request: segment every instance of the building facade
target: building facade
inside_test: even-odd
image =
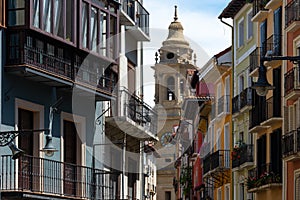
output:
[[[144,103],[142,98],[142,41],[149,41],[149,14],[140,1],[89,1],[69,0],[64,1],[14,0],[0,2],[0,10],[1,60],[1,113],[8,113],[1,116],[1,135],[16,133],[20,134],[14,139],[15,144],[26,153],[14,162],[7,146],[1,147],[1,199],[38,199],[42,198],[63,199],[85,198],[90,199],[143,199],[145,194],[144,153],[147,141],[156,140],[156,114],[153,109]],[[41,151],[47,141],[43,138],[51,132],[53,145],[57,151],[52,156]]]

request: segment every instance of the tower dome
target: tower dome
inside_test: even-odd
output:
[[[162,62],[172,62],[172,60],[178,62],[182,61],[190,63],[191,62],[193,50],[190,48],[190,44],[189,43],[185,38],[183,32],[183,28],[182,24],[178,21],[177,10],[177,6],[175,6],[175,12],[174,21],[170,24],[168,29],[169,31],[167,39],[161,44],[163,45],[160,50],[160,57]],[[178,58],[174,60],[173,58]]]

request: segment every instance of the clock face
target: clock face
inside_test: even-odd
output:
[[[160,143],[161,141],[162,146],[166,146],[168,147],[172,146],[171,142],[173,138],[172,135],[172,133],[171,132],[168,132],[164,133],[161,137]]]

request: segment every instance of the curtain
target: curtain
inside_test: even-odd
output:
[[[51,13],[52,11],[51,0],[44,0],[43,5],[43,29],[48,32],[51,32]]]
[[[97,43],[98,27],[98,12],[96,8],[92,7],[91,14],[91,30],[90,34],[91,42],[91,47],[92,51],[97,51]]]
[[[54,34],[59,36],[63,37],[63,12],[62,14],[63,10],[62,9],[63,5],[63,1],[61,0],[55,0],[54,5]]]
[[[38,27],[39,27],[39,13],[40,15],[39,8],[39,1],[41,0],[34,0],[33,3],[33,26]]]
[[[87,14],[87,10],[88,6],[86,3],[83,3],[82,6],[82,30],[81,34],[82,40],[82,47],[87,48],[87,21],[88,23],[87,19],[88,21],[87,16],[88,18]]]

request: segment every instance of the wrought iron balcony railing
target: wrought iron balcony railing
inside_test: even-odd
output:
[[[61,162],[25,155],[18,159],[18,162],[13,161],[11,156],[4,156],[6,155],[0,157],[1,161],[0,169],[1,175],[1,191],[3,192],[7,191],[11,192],[16,191],[16,192],[25,191],[31,193],[39,193],[39,195],[58,195],[60,196],[84,199],[116,199],[116,195],[119,173],[117,172],[113,173],[102,170]]]
[[[205,174],[209,172],[210,171],[217,169],[229,169],[230,167],[230,150],[219,150],[217,151],[212,153],[206,156],[203,161],[203,173]]]
[[[246,106],[248,106],[252,105],[252,89],[250,88],[245,88],[240,94],[236,96],[232,99],[232,104],[233,108],[232,109],[232,113],[236,113],[240,111],[240,110]]]
[[[259,13],[259,11],[263,10],[267,10],[265,8],[266,4],[270,1],[268,0],[253,0],[253,16],[254,16]]]
[[[250,116],[249,125],[250,129],[256,126],[257,126],[261,125],[259,124],[265,121],[266,119],[266,107],[264,103],[264,105],[260,105],[256,104],[254,105],[253,106],[253,107],[250,112]]]
[[[287,27],[295,21],[299,21],[300,19],[300,9],[299,0],[294,0],[290,2],[285,6],[285,27]]]
[[[119,91],[120,102],[120,106],[115,106],[111,107],[111,112],[109,112],[109,116],[107,117],[126,117],[145,129],[145,130],[149,131],[155,135],[156,135],[157,131],[157,116],[158,118],[156,111],[143,101],[143,99],[134,94],[129,92],[126,88],[123,88],[123,89]]]
[[[123,0],[122,4],[122,8],[125,13],[131,18],[133,22],[135,22],[138,27],[148,36],[149,36],[149,13],[143,6],[139,1],[131,0]]]
[[[266,120],[270,119],[274,117],[281,117],[281,111],[280,100],[275,99],[272,97],[270,97],[270,98],[266,100]]]
[[[89,64],[84,64],[83,60],[85,60],[83,56],[78,59],[79,55],[70,55],[70,52],[66,53],[69,56],[64,56],[64,52],[66,49],[56,47],[55,44],[45,43],[34,38],[30,36],[26,36],[24,33],[20,32],[21,33],[15,33],[10,35],[10,41],[13,38],[20,38],[16,39],[14,46],[10,45],[8,46],[6,68],[9,69],[16,70],[13,66],[19,66],[26,65],[30,68],[37,71],[41,73],[45,73],[55,77],[55,79],[59,78],[65,81],[82,83],[90,87],[95,88],[95,90],[100,89],[106,92],[112,93],[115,85],[116,77],[108,65],[106,70],[100,64],[96,65],[97,62],[95,61]],[[36,47],[31,43],[34,41],[39,42],[40,47]],[[60,56],[53,50],[57,48],[57,52],[62,52]],[[20,42],[26,38],[27,41],[23,43],[24,42]],[[47,45],[47,51],[45,48],[41,48]],[[99,63],[101,63],[100,57],[96,59],[99,59]]]
[[[276,183],[282,183],[282,175],[280,167],[271,163],[267,163],[269,164],[264,164],[253,169],[249,170],[248,174],[247,183],[246,182],[248,190],[254,189],[264,185]]]
[[[243,164],[247,162],[253,162],[253,153],[254,153],[253,149],[253,145],[247,144],[245,144],[237,148],[232,151],[232,168],[234,168],[238,167]]]
[[[282,153],[283,157],[286,157],[297,153],[300,152],[300,128],[297,128],[297,130],[294,130],[289,132],[284,135],[283,134],[282,141]]]
[[[261,55],[264,56],[265,56],[267,52],[271,54],[273,56],[281,56],[281,41],[282,36],[281,35],[273,34],[275,35],[271,35],[263,44],[262,50],[261,51]]]
[[[285,91],[285,95],[287,95],[293,91],[296,90],[300,89],[300,72],[298,67],[297,67],[292,68],[292,69],[285,73],[284,78],[285,80],[284,85]]]
[[[250,61],[249,59],[249,65],[250,73],[254,71],[260,64],[260,56],[261,48],[259,47],[257,47],[254,51],[250,53],[249,57]]]

